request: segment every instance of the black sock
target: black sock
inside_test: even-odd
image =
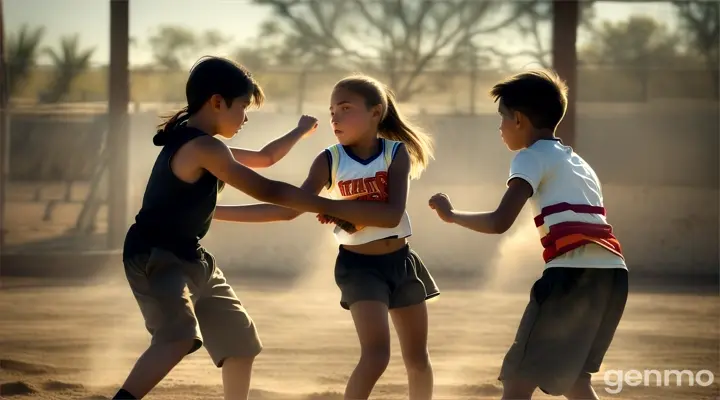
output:
[[[117,393],[113,398],[113,400],[138,400],[133,395],[124,389],[120,389]]]

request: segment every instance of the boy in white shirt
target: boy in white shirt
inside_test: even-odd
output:
[[[515,340],[504,359],[499,378],[503,383],[503,400],[529,400],[537,387],[550,395],[563,395],[569,399],[599,399],[590,382],[591,374],[598,372],[623,313],[628,294],[628,275],[621,247],[606,219],[600,182],[590,165],[555,136],[555,130],[565,114],[567,103],[567,87],[554,72],[531,71],[518,74],[495,85],[489,94],[499,103],[498,111],[502,119],[500,130],[503,141],[511,151],[517,152],[512,162],[506,192],[496,210],[492,212],[465,212],[454,210],[448,197],[441,193],[434,195],[428,203],[441,219],[481,233],[502,234],[510,228],[529,198],[534,211],[534,221],[539,230],[546,265],[542,276],[532,287],[530,301],[521,320]]]

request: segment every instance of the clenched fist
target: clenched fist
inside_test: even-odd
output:
[[[445,222],[452,222],[453,207],[451,202],[448,196],[443,193],[437,193],[430,198],[429,203],[429,207],[437,212],[438,216]]]
[[[307,136],[311,134],[315,131],[318,126],[318,121],[315,117],[307,115],[302,115],[299,120],[297,126],[303,133],[303,136]]]

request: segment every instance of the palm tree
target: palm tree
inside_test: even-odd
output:
[[[90,64],[90,60],[95,50],[94,48],[86,49],[81,49],[79,42],[79,35],[75,35],[62,37],[60,41],[60,47],[59,51],[49,48],[45,50],[52,60],[55,70],[55,74],[54,81],[50,90],[43,95],[43,102],[52,103],[58,102],[68,94],[72,84],[75,79],[89,68]]]
[[[30,28],[27,24],[21,26],[18,32],[7,39],[6,57],[7,61],[9,88],[9,95],[12,96],[21,90],[36,64],[39,46],[45,32],[44,27],[34,28]]]

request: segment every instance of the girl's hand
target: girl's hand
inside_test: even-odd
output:
[[[327,215],[321,214],[317,214],[316,219],[322,224],[335,224],[347,232],[352,234],[359,230],[355,225],[349,222]]]

